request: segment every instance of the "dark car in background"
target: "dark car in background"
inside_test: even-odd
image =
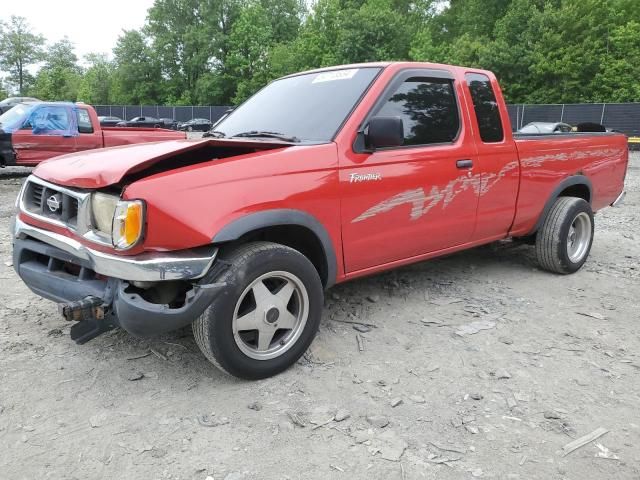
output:
[[[121,127],[134,127],[155,128],[159,128],[164,127],[164,122],[160,119],[155,117],[143,116],[138,116],[140,117],[135,117],[127,121],[123,121],[119,122],[116,126]]]
[[[123,122],[123,119],[119,117],[115,116],[98,116],[98,119],[101,126],[106,127],[113,127],[117,125],[122,122]]]
[[[10,97],[0,101],[0,114],[4,113],[12,108],[16,105],[23,103],[28,103],[39,102],[40,100],[36,98],[30,97]]]
[[[178,130],[179,122],[171,118],[160,118],[161,123],[161,127],[170,129],[174,130]]]
[[[178,129],[182,131],[200,131],[204,132],[208,131],[212,127],[212,123],[210,120],[203,118],[196,118],[190,120],[186,122],[183,122],[178,125]]]

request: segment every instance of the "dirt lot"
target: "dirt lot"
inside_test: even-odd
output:
[[[596,238],[590,259],[581,272],[564,278],[537,270],[530,248],[505,242],[332,288],[326,295],[326,309],[320,332],[309,353],[293,368],[278,377],[253,383],[228,378],[206,362],[188,330],[151,341],[139,340],[115,330],[81,347],[69,341],[69,325],[58,316],[55,305],[30,293],[11,269],[8,226],[14,200],[27,170],[0,170],[0,233],[2,237],[0,271],[0,479],[355,479],[636,479],[640,478],[640,327],[638,321],[640,298],[640,155],[634,155],[627,182],[628,196],[623,208],[606,210],[596,216]],[[563,457],[562,446],[601,427],[609,431],[603,436]]]

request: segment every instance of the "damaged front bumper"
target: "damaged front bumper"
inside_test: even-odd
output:
[[[212,283],[217,271],[224,264],[216,262],[217,248],[212,246],[199,249],[170,252],[147,253],[136,256],[119,256],[106,254],[89,248],[68,237],[32,226],[16,218],[13,227],[13,264],[17,273],[32,291],[41,296],[72,308],[84,299],[91,298],[98,314],[83,319],[72,327],[71,336],[77,343],[83,343],[118,325],[134,335],[147,336],[166,332],[187,326],[201,314],[225,285]],[[180,287],[180,298],[164,302],[145,299],[144,287],[170,282]],[[102,299],[101,304],[94,299]]]

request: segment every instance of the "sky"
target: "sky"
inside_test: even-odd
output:
[[[110,53],[123,29],[136,29],[141,27],[145,21],[147,9],[153,4],[153,0],[109,0],[102,2],[82,0],[20,0],[16,1],[2,0],[0,10],[0,20],[6,21],[13,15],[25,17],[35,33],[43,35],[49,45],[61,39],[66,35],[75,45],[76,53],[80,59],[87,53]]]

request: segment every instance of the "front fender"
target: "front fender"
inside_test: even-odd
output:
[[[273,209],[249,214],[231,222],[218,231],[212,239],[212,243],[222,243],[236,240],[251,232],[265,228],[275,226],[293,225],[308,228],[317,238],[322,246],[327,265],[327,287],[334,284],[337,276],[337,258],[329,234],[320,221],[308,213],[299,210],[289,209]]]

